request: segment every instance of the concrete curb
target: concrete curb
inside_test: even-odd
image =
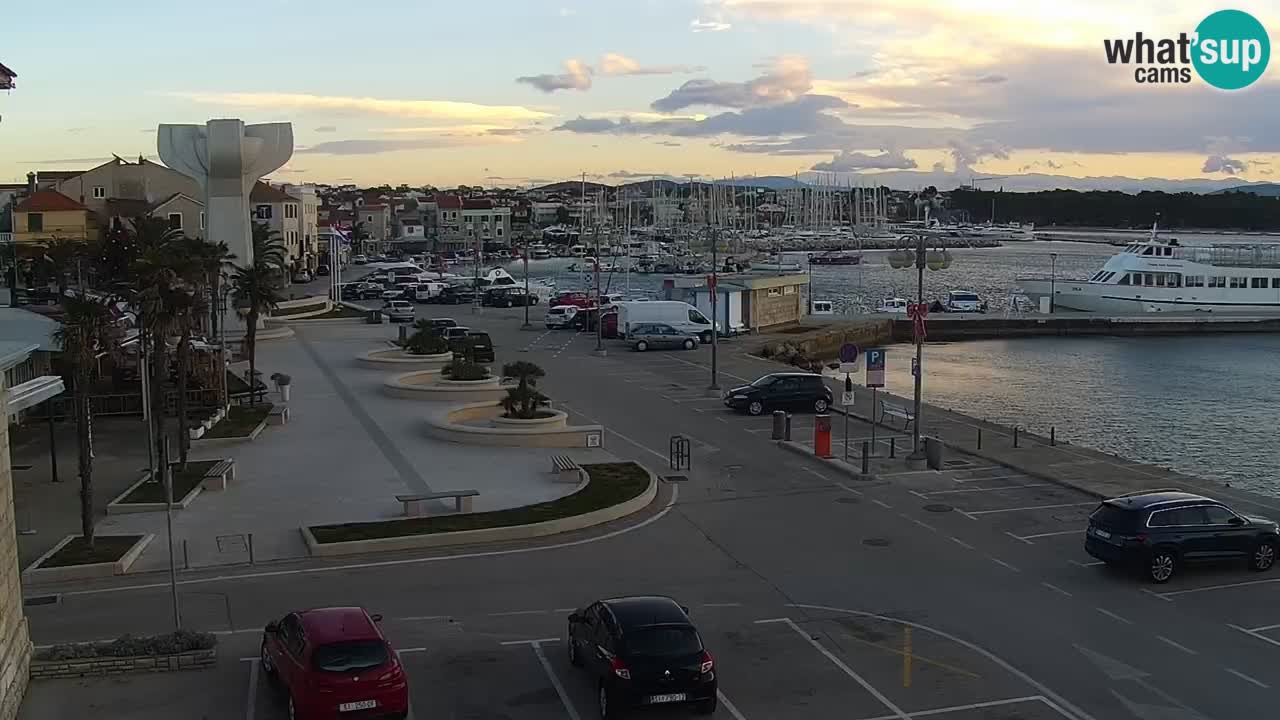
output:
[[[461,421],[490,418],[501,412],[501,407],[494,400],[450,407],[443,415],[426,419],[427,435],[436,439],[463,444],[514,447],[571,448],[603,447],[604,427],[599,425],[590,425],[555,427],[486,427],[456,424]]]
[[[308,305],[315,305],[320,306],[316,309],[292,314],[276,316],[272,315],[266,317],[263,322],[277,324],[290,322],[298,320],[303,320],[325,314],[333,308],[332,304],[327,298],[323,298],[320,302],[310,302],[286,301],[295,303],[289,306],[283,303],[277,306],[277,310],[281,308],[304,307]]]
[[[108,503],[106,510],[107,515],[115,515],[162,511],[166,510],[166,504],[162,502],[134,503],[123,502],[123,498],[150,479],[150,472],[145,472],[140,479]],[[180,499],[175,499],[172,505],[173,509],[186,509],[205,487],[203,481],[196,485],[185,495]]]
[[[870,473],[865,475],[853,466],[837,458],[820,458],[813,453],[808,446],[793,441],[779,440],[774,442],[777,446],[794,454],[800,455],[825,468],[833,470],[853,479],[861,481],[876,481],[880,479],[875,475]]]
[[[390,349],[376,349],[367,351],[356,356],[357,363],[381,369],[391,369],[407,367],[442,367],[452,362],[453,356],[452,352],[429,355],[412,355],[398,348]]]
[[[268,424],[271,416],[269,414],[249,435],[220,438],[203,438],[191,441],[190,445],[191,449],[212,447],[253,441],[260,435]]]
[[[69,535],[21,572],[22,581],[29,583],[51,583],[107,577],[125,574],[140,555],[155,538],[154,534],[145,534],[117,561],[60,567],[44,568],[39,566],[78,535]],[[113,537],[119,535],[97,535],[94,537]]]
[[[613,506],[570,517],[524,525],[379,539],[333,543],[318,543],[308,527],[299,528],[309,552],[313,557],[325,557],[434,548],[480,543],[503,542],[530,539],[579,530],[621,519],[650,505],[657,496],[658,480],[652,470],[644,468],[649,475],[649,483],[645,490],[636,497]]]
[[[495,376],[480,380],[459,381],[444,379],[439,369],[425,369],[392,376],[383,382],[383,392],[393,397],[440,402],[460,403],[495,402],[505,397],[512,384],[502,384],[501,378]],[[435,381],[427,383],[408,382],[409,378],[423,378],[432,377]]]
[[[117,675],[131,673],[148,673],[182,671],[211,668],[216,664],[216,648],[166,655],[132,656],[119,657],[107,656],[61,660],[31,660],[29,672],[32,679],[45,679]]]

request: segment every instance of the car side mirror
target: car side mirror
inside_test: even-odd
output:
[[[685,614],[688,615],[690,611],[688,607],[686,606],[681,605],[680,607]]]
[[[1238,526],[1243,525],[1245,522],[1243,518],[1237,516],[1233,516],[1229,521],[1229,525]]]
[[[371,619],[375,622],[380,622],[383,620],[383,616],[380,614],[373,614],[372,616],[371,614]]]
[[[278,622],[273,621],[267,623],[264,628],[264,632],[273,634],[279,632],[279,626]]]
[[[581,615],[576,612],[572,612],[568,617],[569,622],[581,622],[583,619]]]

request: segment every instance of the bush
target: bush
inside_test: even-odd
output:
[[[444,353],[449,351],[448,343],[443,337],[419,330],[408,338],[405,347],[408,353],[416,355],[435,355]]]
[[[547,416],[538,408],[549,404],[549,398],[536,389],[537,380],[545,376],[545,371],[536,364],[524,361],[504,365],[503,372],[504,377],[513,378],[518,381],[516,386],[508,389],[507,395],[502,401],[506,417],[516,419],[534,419]]]
[[[150,636],[135,636],[126,634],[110,642],[61,644],[52,646],[34,653],[35,660],[52,661],[95,658],[166,655],[213,648],[216,644],[216,637],[209,633],[180,630],[176,632]]]
[[[442,370],[442,374],[455,381],[470,381],[488,379],[491,375],[487,367],[469,362],[463,359],[455,357],[451,365],[445,366]]]

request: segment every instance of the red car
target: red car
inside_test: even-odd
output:
[[[558,294],[549,306],[552,307],[559,305],[572,305],[584,309],[596,307],[596,301],[586,293],[582,292],[571,291]]]
[[[369,718],[406,718],[409,706],[407,680],[397,654],[383,636],[377,624],[381,618],[357,607],[336,607],[295,612],[266,625],[261,648],[262,670],[287,693],[290,718],[298,720],[365,720]]]

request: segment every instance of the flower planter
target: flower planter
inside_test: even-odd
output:
[[[216,664],[216,648],[164,655],[128,656],[109,656],[60,660],[32,660],[30,664],[30,678],[41,679],[117,675],[121,674],[180,671],[210,668]]]
[[[567,426],[568,414],[562,411],[556,410],[543,410],[550,415],[544,418],[524,419],[506,417],[501,415],[494,417],[491,421],[495,427],[548,429],[553,428],[562,428]]]

